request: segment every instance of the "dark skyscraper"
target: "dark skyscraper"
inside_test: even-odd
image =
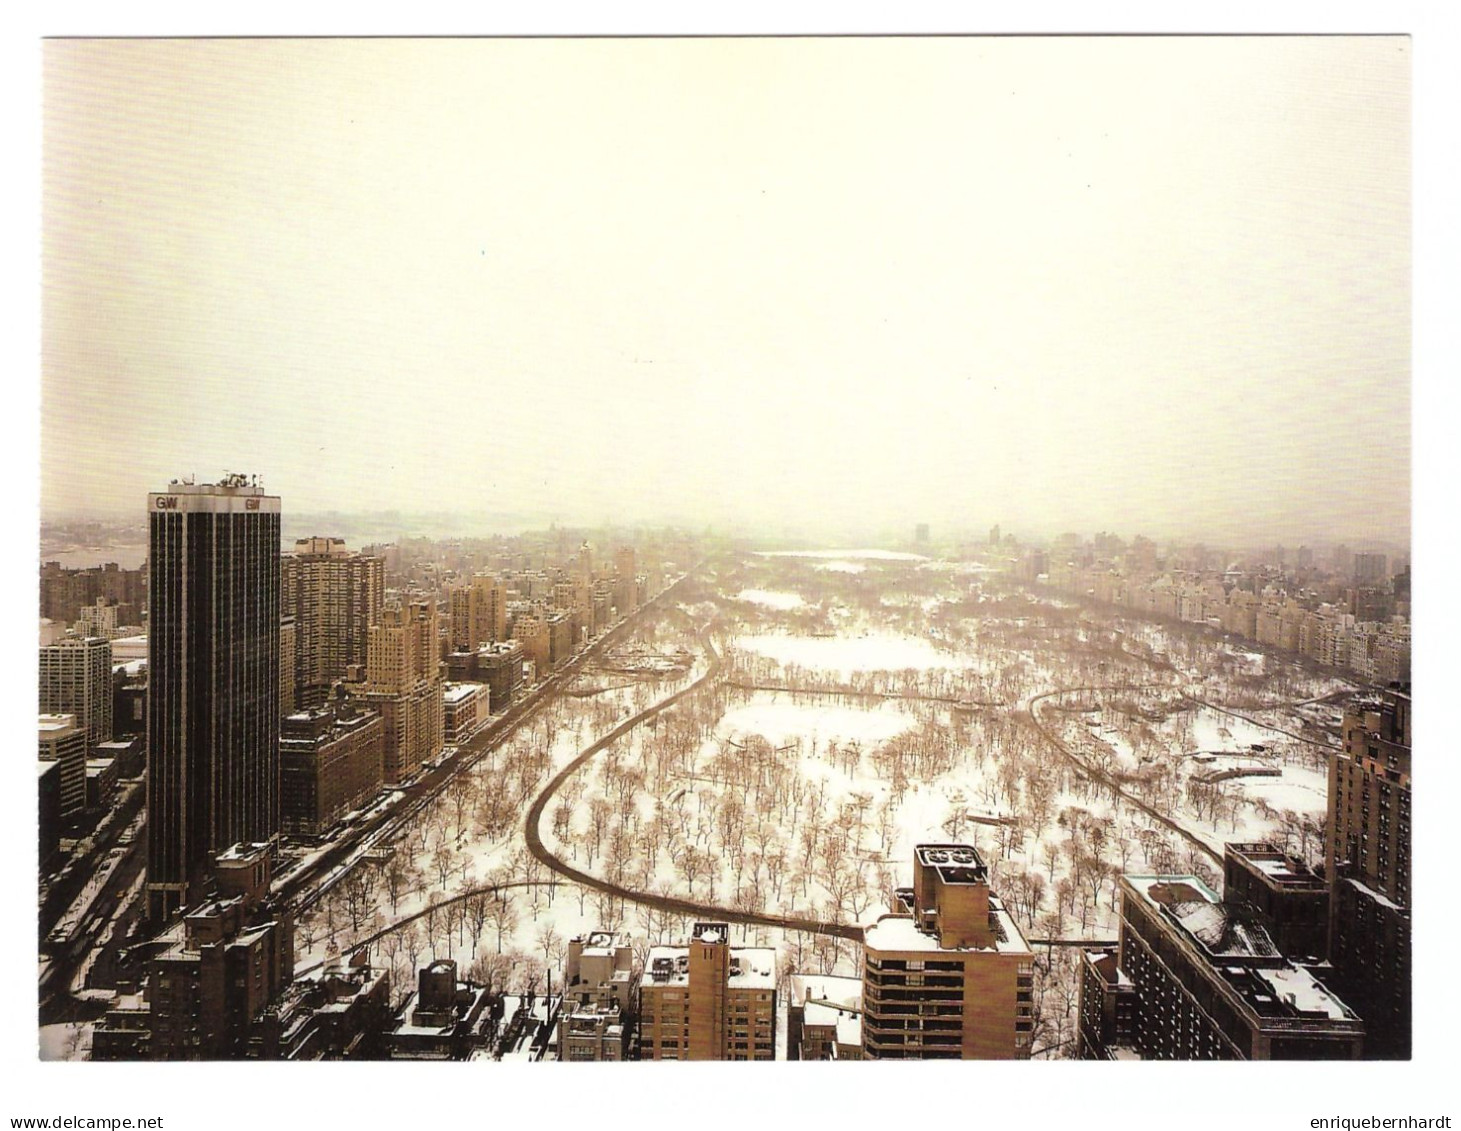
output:
[[[148,494],[150,549],[149,557],[148,872],[149,908],[154,916],[166,916],[193,900],[214,856],[234,844],[269,840],[280,828],[278,728],[280,632],[280,501],[241,475],[231,475],[217,485],[172,482],[166,492]]]
[[[1330,892],[1329,956],[1335,983],[1362,1014],[1368,1031],[1367,1055],[1377,1059],[1408,1059],[1411,1054],[1411,698],[1409,684],[1393,684],[1376,700],[1353,702],[1344,714],[1343,749],[1330,753],[1326,863]]]

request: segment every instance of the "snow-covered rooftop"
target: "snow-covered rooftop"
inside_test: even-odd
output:
[[[752,947],[730,947],[730,971],[727,984],[733,988],[774,989],[776,982],[776,952],[774,948]],[[655,946],[649,951],[639,988],[682,987],[689,984],[688,947]]]
[[[819,1003],[809,1003],[805,1009],[803,1020],[805,1026],[817,1026],[834,1028],[836,1042],[846,1045],[861,1045],[861,1013]]]
[[[1255,973],[1272,987],[1276,997],[1303,1013],[1321,1013],[1332,1019],[1351,1019],[1353,1016],[1343,1003],[1327,990],[1309,973],[1302,968],[1260,969]]]
[[[76,725],[76,716],[72,714],[38,714],[38,731],[43,734],[50,734],[74,729]]]
[[[966,947],[946,948],[941,945],[937,934],[923,932],[911,916],[883,915],[865,932],[864,943],[866,947],[882,951],[915,951],[957,953],[994,951],[999,953],[1030,954],[1030,949],[1014,920],[992,896],[990,902],[991,925],[995,930],[994,946],[990,947]]]
[[[1280,954],[1264,927],[1234,914],[1200,878],[1194,875],[1125,877],[1131,886],[1150,903],[1196,941],[1214,958],[1273,958]]]
[[[1365,896],[1390,910],[1402,912],[1408,910],[1384,895],[1353,878],[1347,878],[1346,882]]]
[[[789,978],[790,1004],[795,1007],[815,1003],[822,1003],[845,1009],[861,1010],[862,1004],[862,979],[858,977],[814,974],[792,974]]]

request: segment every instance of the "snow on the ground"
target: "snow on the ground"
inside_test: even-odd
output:
[[[42,1025],[39,1029],[39,1058],[43,1061],[76,1060],[86,1060],[90,1051],[93,1023],[88,1022]]]
[[[783,663],[806,668],[840,672],[969,667],[975,665],[973,660],[951,652],[939,650],[921,638],[878,632],[859,636],[811,637],[766,634],[738,637],[736,646]]]
[[[1265,670],[1266,657],[1261,653],[1245,651],[1225,646],[1224,651],[1235,660],[1242,662],[1249,673],[1261,675]]]
[[[615,742],[611,757],[591,760],[574,779],[560,838],[551,806],[541,828],[545,842],[576,866],[602,876],[617,865],[630,885],[730,906],[745,899],[772,910],[867,921],[883,910],[888,888],[911,880],[911,850],[918,842],[956,838],[976,843],[1006,901],[1033,876],[1044,883],[1033,915],[1011,907],[1023,931],[1097,938],[1114,931],[1118,871],[1201,869],[1209,864],[1146,812],[1087,781],[1011,726],[1006,711],[958,712],[940,703],[721,690],[693,696]],[[1125,772],[1160,772],[1152,791],[1159,809],[1220,853],[1223,841],[1279,839],[1285,809],[1311,816],[1322,812],[1327,784],[1322,771],[1293,764],[1308,749],[1259,724],[1205,708],[1176,708],[1175,687],[1201,679],[1214,650],[1175,629],[1149,623],[1130,636],[1191,669],[1177,674],[1144,664],[1128,647],[1092,652],[1092,618],[1059,613],[1071,604],[1031,597],[1020,615],[930,622],[940,600],[911,578],[928,560],[897,552],[830,550],[763,554],[806,559],[844,603],[824,612],[837,637],[767,633],[732,638],[726,654],[755,680],[828,685],[834,671],[864,689],[1016,701],[1051,689],[1105,681],[1105,657],[1115,657],[1127,674],[1165,687],[1133,704],[1132,693],[1114,693],[1091,730],[1079,713],[1050,719],[1081,758],[1102,757],[1101,742]],[[601,734],[705,672],[703,656],[687,676],[563,703],[552,728],[535,723],[519,734],[518,747],[549,750],[521,809],[554,772]],[[550,925],[560,938],[605,925],[603,897],[563,884],[549,905],[546,892],[516,894],[517,923],[484,930],[474,947],[469,930],[425,948],[466,962],[485,949],[547,957],[539,937]],[[519,815],[492,839],[472,829],[452,830],[450,846],[477,878],[526,868]],[[769,562],[724,579],[722,593],[788,613],[820,598],[810,570],[794,583],[806,596],[776,588]],[[1194,750],[1224,751],[1283,769],[1282,777],[1221,781],[1199,820],[1193,776],[1231,765],[1185,759]],[[856,947],[817,956],[807,938],[736,928],[744,940],[780,946],[783,964],[808,971],[818,962],[855,973]],[[400,902],[402,916],[460,886],[454,875],[443,888],[432,867],[440,836],[399,841],[430,881]],[[636,936],[667,940],[684,925],[629,903],[616,924]],[[755,734],[772,743],[759,783],[738,767],[736,747]],[[1262,675],[1286,683],[1268,702],[1282,702],[1296,685],[1291,663],[1269,658]],[[839,864],[806,838],[813,828],[826,838],[838,826],[846,846]],[[850,869],[863,898],[833,897],[832,881]],[[726,839],[723,824],[740,791],[746,825]],[[1019,817],[1024,829],[977,823],[978,812]],[[1228,686],[1214,679],[1202,693],[1227,703]],[[480,770],[499,775],[508,756],[503,750]],[[678,625],[657,648],[689,641]],[[960,646],[941,648],[925,634],[933,629]],[[634,838],[626,851],[609,849],[626,829]],[[1063,1009],[1045,986],[1045,1005],[1052,1018]],[[664,837],[652,862],[645,835]],[[590,817],[596,807],[609,821],[596,831]],[[767,864],[784,856],[774,883]],[[794,784],[796,809],[783,808]],[[716,605],[698,605],[709,621]],[[1037,791],[1044,813],[1032,816]]]
[[[1239,717],[1199,706],[1193,717],[1192,727],[1197,749],[1205,751],[1231,751],[1235,749],[1245,749],[1254,744],[1269,746],[1282,735],[1275,731],[1249,722]]]
[[[1265,777],[1237,779],[1244,794],[1251,798],[1263,798],[1274,810],[1292,810],[1299,813],[1321,814],[1326,811],[1328,783],[1326,774],[1298,766],[1286,765],[1280,778]]]
[[[743,589],[735,596],[737,600],[750,602],[778,610],[788,610],[804,606],[805,602],[800,595],[792,592],[755,589]]]
[[[842,742],[856,741],[865,745],[881,743],[911,728],[917,720],[911,715],[885,703],[866,710],[824,703],[793,702],[791,696],[774,693],[758,693],[751,703],[729,710],[717,724],[715,735],[722,737],[759,734],[776,746],[798,739]]]

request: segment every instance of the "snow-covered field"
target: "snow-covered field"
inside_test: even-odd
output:
[[[874,744],[886,741],[911,728],[917,720],[906,712],[885,704],[869,711],[844,706],[792,701],[792,697],[775,693],[763,693],[756,696],[750,703],[727,711],[716,726],[717,738],[733,739],[738,736],[760,735],[776,746],[797,739]]]
[[[973,661],[966,657],[936,648],[925,639],[882,632],[868,632],[857,636],[813,637],[772,634],[761,634],[735,638],[735,646],[773,659],[782,664],[846,674],[859,671],[898,671],[909,669],[954,668],[972,666]]]
[[[802,607],[805,603],[800,594],[756,589],[744,589],[735,595],[735,599],[755,603],[772,609],[785,610]]]

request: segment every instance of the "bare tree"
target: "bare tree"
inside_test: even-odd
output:
[[[507,898],[499,898],[491,901],[489,915],[496,936],[497,952],[502,953],[503,936],[512,934],[517,928],[519,917],[511,900]]]
[[[412,869],[409,859],[398,849],[392,849],[388,858],[380,868],[380,878],[385,891],[390,901],[392,915],[397,914],[399,901],[409,891]]]
[[[535,937],[536,945],[543,951],[545,963],[551,968],[557,968],[561,962],[564,951],[564,940],[550,921],[538,927]]]
[[[363,865],[357,865],[344,875],[339,884],[342,902],[350,923],[351,930],[357,936],[365,925],[376,921],[376,875],[374,870]]]

